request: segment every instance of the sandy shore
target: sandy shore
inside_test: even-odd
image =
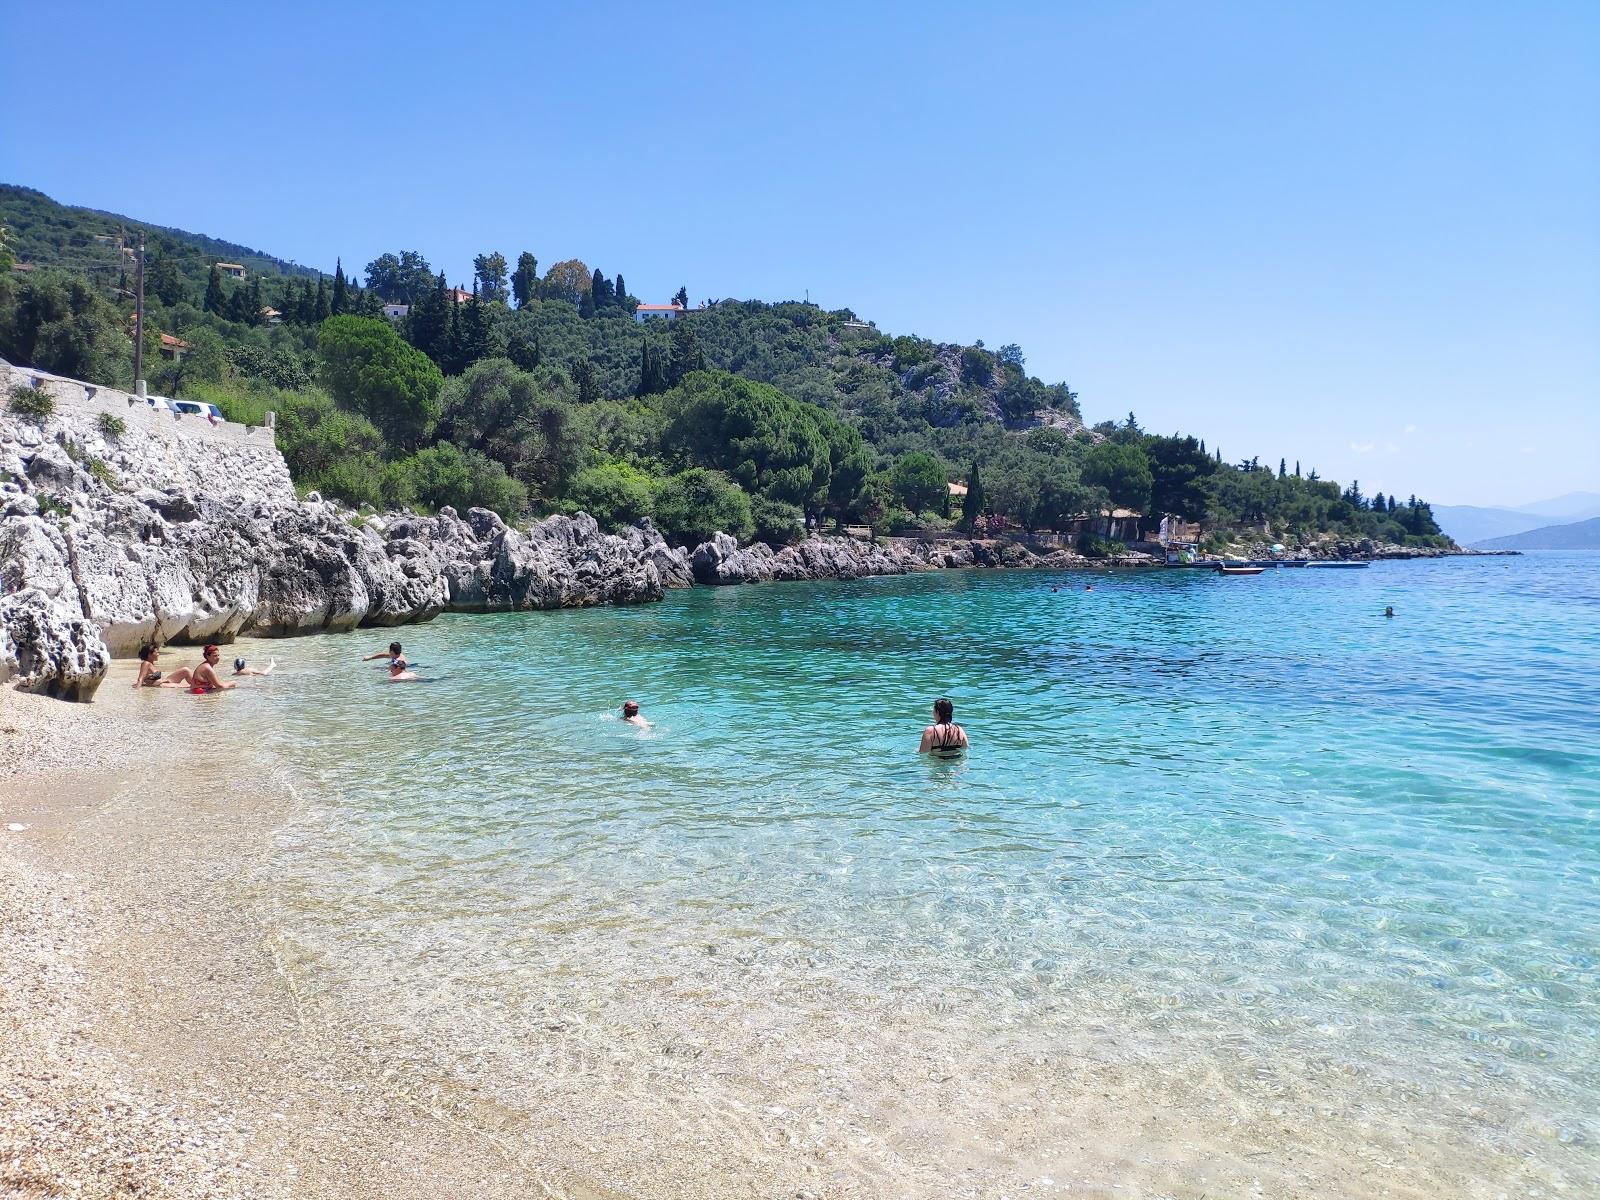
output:
[[[275,785],[240,787],[205,759],[190,701],[176,694],[133,693],[130,663],[117,663],[93,705],[69,705],[4,690],[0,699],[0,938],[0,1027],[10,1031],[0,1042],[0,1195],[23,1197],[167,1197],[614,1196],[552,1161],[531,1162],[438,1085],[398,1076],[309,1011],[239,881],[242,867],[266,852],[271,831],[295,800]]]

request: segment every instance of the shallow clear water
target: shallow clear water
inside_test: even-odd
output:
[[[360,658],[392,634],[244,645],[245,654],[280,657],[280,673],[227,700],[284,768],[305,806],[282,840],[272,882],[283,937],[323,986],[364,997],[427,1041],[433,1062],[517,1103],[538,1072],[601,1073],[619,1088],[635,1055],[728,1055],[725,1104],[803,1103],[820,1129],[834,1105],[870,1136],[878,1122],[931,1188],[974,1156],[945,1133],[917,1143],[908,1115],[883,1112],[868,1076],[829,1089],[781,1064],[845,1070],[875,1036],[902,1076],[912,1053],[937,1053],[957,1076],[986,1060],[1042,1100],[1072,1094],[1065,1067],[1036,1087],[1018,1057],[1043,1052],[1116,1078],[1118,1103],[1164,1104],[1201,1140],[1265,1113],[1331,1159],[1385,1131],[1399,1153],[1434,1144],[1474,1186],[1600,1187],[1600,784],[1600,555],[1549,554],[1217,578],[1207,573],[944,573],[850,583],[689,590],[642,608],[458,617],[393,632],[432,683],[392,686]],[[951,695],[974,749],[954,765],[917,757],[916,739],[936,695]],[[622,700],[637,697],[656,728],[647,734],[616,720]]]

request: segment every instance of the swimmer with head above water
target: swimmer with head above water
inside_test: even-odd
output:
[[[208,644],[203,648],[202,661],[191,671],[189,693],[195,695],[211,694],[238,687],[236,683],[224,683],[218,678],[215,668],[220,659],[220,650],[216,644]]]
[[[243,657],[236,657],[233,661],[233,675],[238,676],[268,676],[275,670],[275,658],[269,660],[268,667],[260,669],[247,666],[246,661]]]
[[[403,655],[401,642],[395,641],[389,644],[388,650],[379,652],[365,656],[361,661],[370,661],[386,658],[390,660],[388,665],[392,671],[397,661],[403,671],[408,664]]]
[[[919,747],[919,753],[930,753],[943,757],[953,756],[968,747],[968,738],[963,728],[953,722],[953,702],[947,698],[938,698],[933,706],[934,723],[924,729]]]
[[[640,707],[637,701],[629,700],[622,707],[622,720],[641,729],[652,729],[652,723],[640,715]]]

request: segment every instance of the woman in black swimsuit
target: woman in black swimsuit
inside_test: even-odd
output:
[[[179,686],[188,681],[190,674],[188,668],[181,667],[165,678],[156,666],[160,655],[159,647],[153,644],[145,644],[139,648],[138,656],[140,664],[134,685],[135,689],[142,687]]]
[[[935,701],[933,708],[935,723],[926,727],[922,734],[919,753],[932,753],[944,756],[952,755],[968,747],[968,740],[964,729],[953,722],[953,703],[947,698],[941,698]]]

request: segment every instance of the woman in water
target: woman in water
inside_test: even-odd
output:
[[[214,644],[207,644],[203,650],[202,660],[194,669],[189,678],[190,694],[201,695],[236,688],[236,683],[224,683],[217,676],[215,668],[220,659],[220,649]]]
[[[133,688],[167,686],[179,686],[190,679],[190,670],[182,666],[165,678],[157,666],[161,650],[153,643],[141,645],[138,652],[139,666]]]
[[[953,703],[947,698],[938,698],[933,705],[934,722],[923,730],[918,753],[931,753],[943,755],[952,755],[968,747],[968,740],[964,729],[953,722]]]

